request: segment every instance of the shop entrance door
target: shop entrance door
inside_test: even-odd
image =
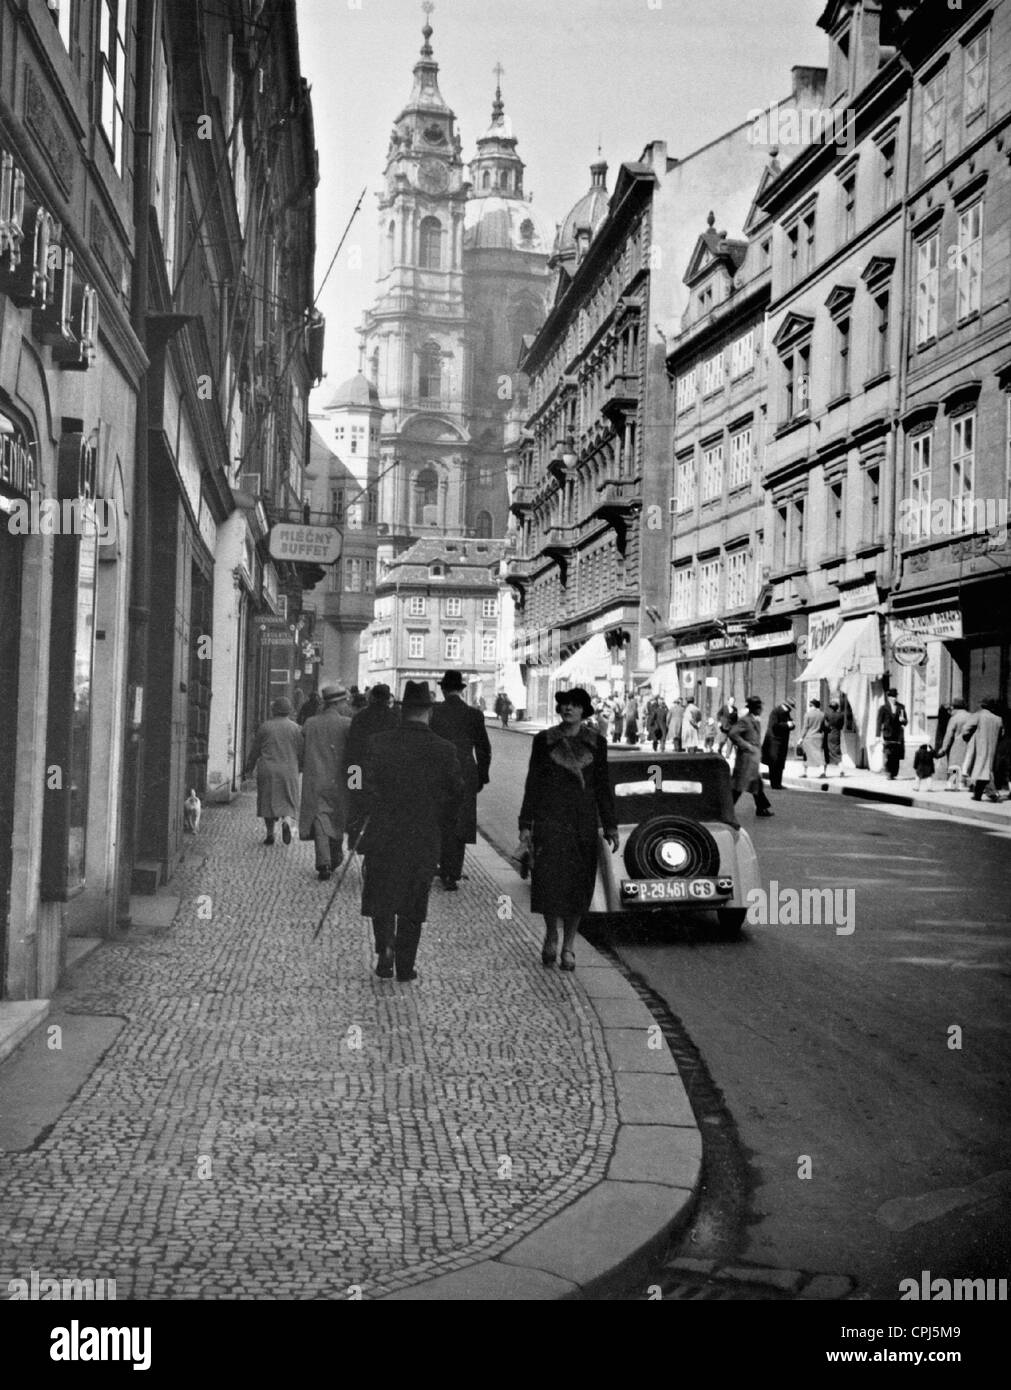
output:
[[[10,899],[18,710],[22,553],[20,538],[10,534],[5,524],[0,529],[0,708],[5,712],[0,724],[0,999],[4,996],[6,973]]]

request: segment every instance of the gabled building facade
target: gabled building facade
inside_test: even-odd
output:
[[[896,35],[900,51],[911,70],[911,112],[904,248],[908,326],[904,339],[904,379],[898,439],[895,582],[890,608],[888,644],[908,664],[892,661],[893,679],[910,714],[910,742],[932,738],[939,707],[962,695],[973,709],[984,696],[1007,703],[1011,695],[1011,551],[1007,521],[1011,492],[1011,315],[1008,292],[1011,257],[1011,176],[1007,146],[1011,109],[1011,4],[966,3],[956,11],[940,5],[920,7]]]

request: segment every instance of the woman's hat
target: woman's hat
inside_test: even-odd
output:
[[[401,703],[403,709],[417,709],[430,707],[435,704],[427,682],[419,682],[407,681]]]
[[[585,689],[579,687],[556,693],[555,700],[556,711],[560,709],[563,704],[580,705],[582,709],[584,718],[592,715],[594,711],[591,697]]]
[[[442,679],[438,682],[443,692],[452,691],[462,691],[465,687],[461,672],[457,670],[447,670]]]

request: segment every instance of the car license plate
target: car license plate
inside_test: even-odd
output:
[[[650,901],[702,901],[730,896],[733,892],[731,879],[700,878],[680,878],[621,881],[621,895],[623,900],[643,902]]]

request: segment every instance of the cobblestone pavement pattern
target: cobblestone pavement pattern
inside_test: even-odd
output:
[[[458,894],[434,886],[418,962],[420,981],[406,985],[374,977],[370,925],[359,913],[360,876],[353,865],[317,943],[311,933],[332,886],[315,881],[310,844],[264,847],[253,796],[245,792],[229,807],[206,807],[200,832],[172,886],[183,895],[179,915],[168,931],[107,944],[83,961],[53,1006],[70,1012],[126,1016],[126,1027],[55,1125],[28,1152],[0,1154],[0,1289],[35,1268],[50,1277],[115,1278],[118,1298],[314,1298],[376,1297],[499,1254],[604,1177],[617,1124],[613,1082],[599,1026],[575,979],[540,966],[538,929],[516,902],[512,921],[499,920],[497,890],[471,855]]]

